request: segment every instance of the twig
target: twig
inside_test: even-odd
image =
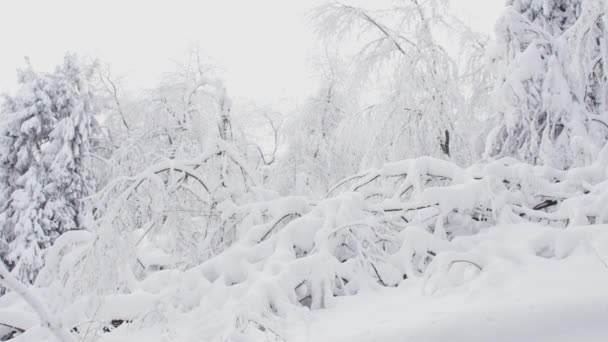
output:
[[[483,269],[481,266],[474,262],[467,260],[454,260],[450,262],[450,264],[448,268],[451,268],[454,264],[459,263],[466,263],[476,267],[479,271],[482,271]]]
[[[264,241],[279,224],[285,219],[291,216],[301,217],[299,216],[302,216],[298,213],[288,213],[275,222],[272,227],[268,230],[260,240],[260,242]]]

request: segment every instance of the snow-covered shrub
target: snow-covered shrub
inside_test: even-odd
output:
[[[462,168],[448,161],[427,157],[396,162],[349,177],[335,185],[323,200],[313,201],[304,197],[284,197],[252,190],[259,195],[240,202],[225,202],[217,209],[224,227],[233,226],[231,245],[201,258],[199,263],[184,267],[162,260],[178,260],[179,250],[163,249],[162,243],[171,230],[149,233],[141,229],[114,235],[108,225],[101,225],[98,233],[73,232],[59,239],[50,252],[37,286],[54,300],[53,308],[62,310],[64,326],[79,327],[73,332],[83,338],[87,329],[92,329],[97,339],[123,334],[122,326],[113,330],[112,322],[120,322],[141,333],[162,330],[174,337],[224,340],[291,340],[283,327],[306,317],[308,311],[332,306],[336,297],[353,295],[363,291],[423,282],[429,294],[469,281],[518,254],[484,240],[506,225],[544,224],[550,235],[574,226],[608,223],[605,196],[608,153],[606,148],[598,160],[589,166],[563,171],[544,166],[534,166],[506,158]],[[564,236],[559,246],[535,234],[525,252],[538,258],[567,257],[571,238]],[[125,181],[127,190],[115,202],[117,211],[138,184],[157,182],[157,191],[168,187],[152,168],[140,176]],[[146,258],[162,264],[162,269],[142,271],[138,261]],[[174,172],[189,172],[195,163],[172,161]],[[184,319],[184,329],[176,329],[176,319]],[[2,300],[11,304],[10,297]]]

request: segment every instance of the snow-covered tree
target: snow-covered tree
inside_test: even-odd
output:
[[[52,89],[52,81],[48,76],[36,73],[29,65],[20,72],[19,80],[21,87],[14,97],[6,97],[2,123],[2,174],[3,210],[0,218],[4,237],[9,244],[8,253],[4,257],[12,267],[14,274],[24,281],[32,282],[38,269],[43,265],[42,250],[50,245],[52,214],[44,209],[48,196],[44,190],[46,180],[43,146],[48,143],[49,136],[57,120],[53,110]]]
[[[243,204],[257,196],[256,188],[258,179],[256,170],[249,165],[249,152],[259,159],[259,152],[248,149],[250,144],[235,122],[238,114],[216,64],[197,50],[193,50],[177,70],[166,74],[159,85],[136,98],[127,100],[105,78],[107,94],[115,105],[110,114],[114,117],[108,124],[109,136],[116,132],[125,137],[124,141],[107,141],[105,164],[107,182],[92,200],[96,208],[95,223],[108,239],[96,246],[95,251],[86,261],[90,266],[82,272],[94,272],[105,258],[102,248],[122,238],[126,246],[150,243],[168,257],[161,264],[157,259],[137,258],[137,272],[147,272],[170,265],[193,265],[222,251],[234,242],[239,233],[236,229],[237,215],[223,215],[224,209]],[[102,284],[113,289],[115,278],[109,273],[83,286]],[[126,249],[115,253],[116,260],[122,258],[135,261]],[[141,235],[138,243],[129,239],[134,231]]]
[[[494,90],[495,108],[498,112],[498,120],[488,139],[486,151],[489,156],[512,156],[534,163],[542,163],[561,168],[590,163],[606,140],[608,131],[593,121],[604,122],[606,115],[600,108],[606,97],[605,90],[606,81],[603,69],[605,37],[602,27],[606,12],[604,2],[595,0],[511,0],[496,27],[497,40],[491,57],[494,64],[497,83]]]
[[[357,145],[354,141],[349,141],[348,145],[343,144],[341,139],[347,138],[340,132],[343,121],[354,108],[355,101],[348,96],[343,79],[344,70],[339,65],[343,62],[330,58],[324,58],[319,65],[321,73],[321,83],[316,93],[309,97],[288,122],[286,130],[286,137],[287,151],[282,158],[283,177],[289,178],[290,189],[296,193],[301,194],[323,195],[332,182],[358,170],[363,153],[352,153]]]
[[[64,64],[58,68],[53,75],[56,84],[52,95],[55,105],[55,110],[58,121],[50,135],[45,162],[48,167],[48,178],[47,191],[51,194],[47,206],[54,214],[54,223],[57,227],[53,231],[60,234],[68,230],[84,228],[81,222],[84,208],[83,199],[91,194],[95,186],[95,181],[91,173],[90,158],[90,149],[91,139],[95,126],[95,110],[93,100],[93,92],[89,85],[93,69],[87,66],[83,66],[74,55],[67,55],[64,60]]]
[[[350,126],[344,130],[363,132],[369,149],[363,164],[368,166],[399,158],[428,155],[463,161],[471,158],[461,154],[465,150],[464,127],[471,127],[465,106],[463,79],[468,72],[462,72],[454,58],[440,41],[445,32],[460,38],[467,29],[449,13],[446,1],[436,0],[422,2],[412,0],[396,2],[389,8],[365,8],[338,1],[329,1],[314,12],[319,32],[331,46],[340,46],[346,60],[352,60],[350,73],[355,76],[349,80],[351,96],[359,97],[360,109],[351,115],[358,113],[357,119],[344,121]]]
[[[15,275],[23,281],[32,282],[43,263],[42,253],[60,234],[73,229],[81,229],[82,199],[91,193],[93,182],[87,163],[90,136],[94,119],[90,91],[87,85],[88,74],[79,65],[75,55],[66,55],[64,65],[52,73],[37,73],[29,66],[20,73],[20,89],[13,97],[6,96],[2,124],[2,211],[0,218],[3,229],[3,236],[9,247],[5,257]]]
[[[572,47],[567,51],[571,61],[569,68],[576,92],[575,96],[579,99],[583,99],[587,113],[587,122],[590,139],[601,147],[604,142],[608,141],[608,67],[605,63],[608,63],[608,11],[606,2],[599,0],[588,0],[582,2],[579,20],[564,34],[565,46]]]

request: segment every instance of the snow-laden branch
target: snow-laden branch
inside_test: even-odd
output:
[[[38,314],[43,325],[51,330],[51,331],[61,342],[76,342],[77,340],[67,331],[63,328],[59,320],[49,311],[47,307],[29,288],[14,277],[9,271],[3,262],[0,262],[0,285],[18,294]]]

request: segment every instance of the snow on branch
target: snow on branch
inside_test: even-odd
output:
[[[25,285],[14,277],[9,271],[3,262],[0,262],[0,285],[18,294],[37,313],[43,325],[51,330],[51,331],[61,342],[76,342],[76,340],[68,331],[64,330],[59,320],[50,312],[45,304]]]

